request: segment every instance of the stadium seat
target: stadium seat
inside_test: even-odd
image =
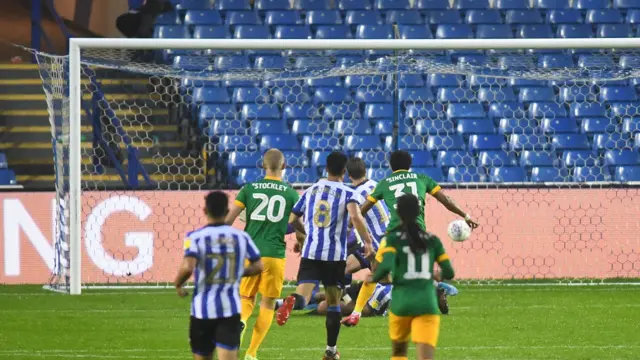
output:
[[[490,150],[479,152],[478,157],[478,166],[485,167],[506,167],[517,166],[517,161],[515,155],[506,151],[502,150]]]
[[[574,66],[573,60],[570,55],[559,54],[555,54],[551,55],[547,54],[546,55],[542,54],[538,59],[538,67],[546,69],[559,69],[570,68]]]
[[[556,134],[575,134],[579,132],[579,127],[575,120],[570,118],[543,118],[541,121],[540,127],[543,134],[551,135]]]
[[[613,6],[614,8],[625,9],[640,9],[640,4],[635,0],[613,0]]]
[[[510,25],[502,24],[495,24],[491,25],[478,25],[476,32],[476,38],[481,39],[504,39],[513,38],[513,33]]]
[[[180,23],[180,17],[178,13],[173,11],[169,12],[167,12],[159,15],[156,19],[154,24],[157,26],[158,25],[179,25]]]
[[[251,5],[250,5],[248,0],[215,0],[215,8],[222,11],[249,10],[251,9]]]
[[[262,155],[257,152],[236,151],[232,151],[229,155],[227,163],[228,171],[229,174],[233,173],[237,173],[240,168],[259,168],[261,164],[261,159]]]
[[[230,25],[252,25],[261,24],[262,21],[257,12],[248,10],[246,11],[230,11],[226,13],[225,20],[225,24]]]
[[[573,24],[579,24],[584,23],[584,19],[581,12],[579,10],[571,9],[558,9],[548,11],[546,15],[546,21],[547,23],[556,25],[561,24],[570,24],[566,26]]]
[[[573,181],[578,182],[610,181],[611,179],[610,173],[607,168],[596,166],[591,167],[585,166],[578,166],[574,168],[573,177]]]
[[[552,30],[550,25],[546,24],[524,24],[526,25],[521,25],[516,28],[516,34],[515,32],[517,38],[553,38],[555,37]]]
[[[204,104],[199,107],[198,117],[200,122],[201,128],[209,120],[233,120],[238,118],[238,114],[237,110],[235,106],[230,104]]]
[[[570,108],[570,112],[571,116],[575,118],[598,117],[606,117],[606,109],[604,105],[599,103],[573,103]]]
[[[299,25],[303,23],[300,13],[296,10],[277,10],[275,11],[270,11],[266,12],[265,17],[264,23],[267,25],[274,25],[272,26],[281,25]]]
[[[414,10],[391,10],[386,13],[385,18],[385,22],[388,24],[395,24],[414,25],[423,24],[424,20],[418,11]]]
[[[524,9],[528,9],[530,4],[528,0],[496,0],[494,3],[494,7],[498,9],[505,10],[517,9],[520,10]]]
[[[620,58],[619,62],[619,66],[624,69],[632,69],[639,68],[640,66],[640,56],[632,55],[621,55]]]
[[[398,150],[425,150],[426,147],[424,141],[424,137],[420,135],[403,135],[398,138]]]
[[[382,19],[379,12],[375,11],[353,10],[347,12],[345,16],[344,23],[355,27],[359,25],[377,25],[382,24]]]
[[[251,103],[257,104],[264,103],[270,103],[270,98],[269,91],[264,88],[251,88],[241,87],[233,89],[232,101],[236,104]]]
[[[623,17],[620,11],[616,9],[591,9],[586,12],[585,22],[592,24],[618,24],[623,22]]]
[[[291,150],[291,151],[300,149],[300,145],[296,136],[297,135],[279,134],[267,134],[261,136],[260,143],[260,150],[265,151],[271,148],[276,148],[280,150]]]
[[[304,167],[304,168],[309,167],[310,161],[306,154],[302,153],[299,151],[282,151],[285,158],[285,163],[287,167],[299,167],[297,168]]]
[[[401,89],[404,88],[411,88],[422,87],[426,84],[422,75],[423,74],[409,73],[401,72],[403,73],[398,74],[398,78],[397,81],[398,85]]]
[[[354,97],[354,101],[361,103],[390,103],[393,99],[393,95],[390,90],[376,91],[371,91],[364,87],[358,87]]]
[[[378,104],[366,104],[364,110],[364,118],[368,120],[386,119],[393,118],[395,110],[393,104],[387,103],[382,103]]]
[[[460,87],[464,82],[464,78],[458,75],[452,74],[442,74],[430,73],[427,77],[427,82],[429,86],[434,87]]]
[[[211,9],[211,1],[209,0],[182,0],[176,5],[176,9],[181,10],[204,10]]]
[[[312,35],[309,27],[302,25],[281,25],[276,27],[274,33],[274,39],[283,39],[287,40],[292,39],[311,39]]]
[[[454,0],[453,4],[453,8],[464,10],[471,9],[486,9],[490,8],[490,5],[489,0]]]
[[[592,26],[587,24],[564,24],[558,26],[557,33],[557,38],[590,38],[594,37]]]
[[[439,118],[444,110],[442,104],[435,103],[431,104],[425,104],[418,103],[414,104],[410,104],[406,105],[405,117],[405,121],[409,120],[412,121],[416,119],[424,118],[435,119]]]
[[[580,128],[582,133],[589,135],[594,135],[600,133],[609,133],[619,131],[616,119],[611,119],[604,117],[596,117],[594,118],[584,118],[581,123]]]
[[[584,134],[557,134],[552,137],[552,144],[555,149],[560,151],[571,150],[585,150],[590,148],[588,137]]]
[[[439,102],[448,103],[446,102],[458,103],[465,102],[463,103],[473,102],[477,101],[476,92],[471,89],[459,88],[441,88],[437,90],[436,98],[437,98]]]
[[[623,150],[619,150],[607,150],[604,154],[604,165],[608,166],[612,169],[618,166],[636,166],[640,165],[640,153],[636,150],[625,149]]]
[[[308,103],[302,104],[288,104],[284,105],[283,110],[283,116],[285,120],[292,121],[298,119],[320,119],[321,117],[319,109]]]
[[[276,88],[273,92],[273,97],[276,102],[281,103],[286,103],[305,102],[309,101],[310,97],[308,92],[308,88],[304,86],[285,86]]]
[[[558,165],[557,159],[554,152],[536,151],[526,150],[521,153],[519,165],[524,168],[529,169],[536,167],[549,167]]]
[[[205,131],[209,136],[224,135],[246,135],[248,130],[241,120],[215,120],[210,122],[208,127]]]
[[[533,150],[548,150],[551,148],[551,144],[548,142],[547,137],[543,135],[531,134],[512,134],[509,138],[509,145],[510,149],[514,151]]]
[[[438,10],[449,9],[450,5],[449,0],[416,0],[414,3],[414,8],[421,10],[431,11]]]
[[[489,181],[497,183],[516,183],[523,182],[527,181],[526,173],[524,169],[520,167],[500,167],[498,168],[492,168],[489,172]]]
[[[475,161],[474,157],[467,152],[463,150],[449,150],[451,151],[442,150],[437,153],[436,160],[436,165],[441,168],[456,167],[475,167]]]
[[[455,120],[461,118],[482,118],[486,117],[483,106],[480,104],[472,103],[468,104],[464,103],[452,103],[447,106],[447,110],[446,113],[449,120]]]
[[[274,10],[287,10],[291,8],[290,0],[254,0],[254,9],[264,12]]]
[[[263,175],[264,170],[259,168],[243,168],[239,170],[238,175],[235,177],[236,185],[241,186],[248,183],[252,183],[257,181],[264,176]]]
[[[620,103],[612,103],[610,110],[612,116],[620,117],[631,116],[640,116],[640,103],[636,102],[622,102]]]
[[[568,178],[568,174],[566,170],[554,167],[533,167],[531,171],[531,181],[535,183],[548,182],[565,182]]]
[[[604,86],[600,88],[599,101],[604,102],[621,102],[634,101],[639,100],[635,89],[631,87],[625,86]]]
[[[635,182],[640,181],[640,166],[618,166],[614,171],[614,180],[622,182]]]
[[[249,60],[247,56],[217,56],[214,61],[214,70],[222,72],[232,70],[246,69],[250,68]]]
[[[640,118],[636,117],[632,117],[630,118],[624,118],[622,121],[622,132],[627,134],[631,134],[640,133]]]
[[[305,19],[305,23],[309,25],[333,25],[342,24],[343,20],[341,15],[338,10],[313,10],[307,12]]]
[[[539,24],[543,23],[542,15],[539,10],[533,9],[521,9],[517,10],[508,10],[505,14],[505,23],[510,24]]]
[[[374,134],[382,136],[386,136],[393,135],[394,127],[394,121],[390,119],[377,119],[374,124]]]
[[[470,26],[466,24],[442,24],[437,26],[436,35],[434,36],[438,39],[469,39],[474,38],[473,32]]]
[[[497,134],[476,134],[469,137],[468,148],[470,152],[477,153],[482,151],[493,150],[498,150],[507,148],[503,135]]]
[[[284,69],[285,65],[285,59],[281,56],[257,56],[254,61],[254,69]]]
[[[188,28],[184,27],[180,25],[162,25],[158,26],[155,26],[154,31],[154,38],[167,39],[177,39],[188,38],[190,37],[189,33]]]
[[[431,153],[424,151],[409,151],[412,157],[412,168],[419,168],[434,167],[435,163]]]
[[[529,109],[529,115],[533,118],[548,118],[563,117],[567,117],[568,115],[566,108],[561,104],[553,102],[531,102]]]
[[[195,88],[192,93],[192,101],[197,104],[204,103],[229,103],[230,101],[229,95],[227,89],[222,88],[204,87],[199,88]]]
[[[634,25],[640,24],[640,9],[629,9],[626,16],[625,21],[625,22],[629,24]]]
[[[485,55],[479,54],[463,54],[465,55],[461,55],[457,56],[457,61],[458,65],[464,65],[468,64],[469,65],[480,66],[485,65],[487,61],[487,57]]]
[[[582,86],[578,87],[572,86],[564,86],[559,89],[559,101],[563,103],[566,102],[580,102],[595,101],[596,97],[595,90],[587,86]]]
[[[633,144],[634,149],[639,150],[640,148],[640,133],[636,133],[634,137]]]
[[[502,102],[500,103],[493,103],[489,105],[489,110],[487,114],[489,118],[493,119],[508,118],[522,118],[525,116],[526,112],[523,104],[515,102]]]
[[[596,36],[600,38],[618,38],[633,37],[633,32],[631,26],[628,24],[603,24],[597,26],[596,32]]]
[[[453,134],[449,135],[437,135],[429,136],[427,140],[426,146],[426,150],[433,152],[444,150],[464,150],[464,140],[461,135]]]
[[[519,101],[524,103],[537,102],[543,102],[547,101],[549,102],[556,101],[556,97],[553,89],[549,87],[545,88],[537,87],[532,88],[521,88],[519,94]]]
[[[598,134],[594,135],[593,140],[593,150],[599,152],[607,150],[616,150],[626,148],[630,148],[632,142],[627,134],[617,133],[606,133],[604,134]]]
[[[610,7],[611,0],[574,0],[573,5],[574,8],[579,9],[605,9]]]
[[[353,37],[353,35],[348,25],[333,25],[331,26],[319,26],[316,28],[314,38],[317,39],[349,39]]]
[[[241,115],[244,120],[269,119],[277,119],[282,118],[278,106],[273,104],[243,104],[241,110]]]
[[[217,26],[197,26],[194,28],[193,39],[216,39],[231,38],[228,27],[223,25]]]
[[[190,10],[186,12],[184,19],[184,24],[187,25],[222,25],[222,18],[217,10]]]
[[[6,155],[5,154],[0,152],[0,169],[4,169],[8,168],[8,164]]]
[[[330,0],[294,0],[293,5],[294,9],[303,10],[320,10],[331,9],[331,4]]]
[[[534,4],[534,8],[547,9],[564,9],[569,8],[569,0],[534,0],[533,3]]]
[[[350,120],[363,118],[357,103],[350,103],[348,104],[325,104],[325,109],[323,115],[323,119],[328,121],[340,119],[345,119]]]
[[[293,134],[302,135],[321,135],[323,134],[328,135],[332,133],[329,122],[319,120],[294,120],[292,126],[291,130]]]
[[[467,136],[471,134],[494,134],[496,131],[493,122],[487,119],[457,119],[456,131],[463,136]]]
[[[318,178],[317,171],[311,168],[290,167],[283,170],[283,180],[289,183],[294,184],[310,184],[315,182]]]
[[[368,178],[375,181],[381,181],[390,175],[391,175],[391,170],[387,168],[371,168],[367,169],[367,178]]]
[[[356,31],[356,39],[394,39],[394,34],[392,25],[358,25]]]
[[[370,10],[373,8],[372,4],[370,0],[337,0],[337,8],[342,11],[355,10]]]
[[[450,167],[447,172],[447,182],[455,183],[474,182],[486,182],[486,175],[483,170],[473,167]]]
[[[482,10],[470,10],[466,12],[465,17],[465,22],[468,24],[500,24],[503,22],[501,14],[498,10],[490,9],[484,9]]]
[[[375,0],[374,7],[379,10],[405,10],[411,8],[411,0]]]
[[[433,179],[434,181],[438,182],[442,182],[444,179],[443,172],[442,174],[442,169],[431,166],[418,166],[415,162],[412,166],[411,171],[417,173],[426,175]]]
[[[226,135],[222,136],[217,146],[217,150],[225,152],[236,151],[257,151],[256,140],[254,136],[246,135]]]
[[[505,56],[500,56],[498,60],[498,65],[501,69],[518,70],[529,70],[535,67],[534,58],[530,56],[522,55],[507,55]]]
[[[193,71],[202,71],[203,67],[210,68],[210,64],[208,63],[207,59],[204,59],[200,56],[187,56],[177,55],[173,60],[173,68],[178,70]]]
[[[363,150],[382,150],[382,144],[379,136],[375,135],[349,135],[345,137],[344,144],[344,149],[348,151]]]
[[[287,134],[289,129],[286,129],[283,122],[279,120],[257,120],[252,122],[250,129],[253,135],[276,134]]]
[[[314,104],[331,103],[335,103],[348,102],[352,101],[351,96],[349,93],[348,89],[343,88],[331,87],[320,87],[315,90],[314,95]]]
[[[517,77],[509,78],[509,86],[511,86],[517,90],[524,87],[549,87],[549,82],[545,80],[537,79],[529,79]]]
[[[373,132],[371,127],[368,121],[348,120],[336,120],[334,126],[333,133],[337,136],[341,136],[353,134],[354,135],[371,135]]]
[[[378,86],[385,83],[383,77],[380,75],[347,75],[344,80],[344,86],[352,90],[354,90],[359,88],[366,89],[370,87],[375,87],[377,92],[383,89],[378,89]]]
[[[427,134],[432,135],[446,135],[454,132],[454,123],[449,120],[429,120],[417,120],[415,127],[415,134],[425,135]]]
[[[433,34],[428,26],[424,25],[398,25],[399,39],[433,39]]]
[[[428,13],[425,18],[425,22],[429,24],[435,25],[448,24],[462,24],[463,22],[462,14],[457,10],[446,9],[442,10],[439,10]]]
[[[430,88],[423,87],[417,88],[408,88],[400,88],[398,94],[398,100],[401,104],[410,103],[416,103],[431,102],[435,101],[435,97],[433,93]]]
[[[271,37],[270,32],[267,26],[259,25],[240,25],[235,27],[234,34],[234,38],[239,39],[267,39]]]
[[[578,166],[595,166],[599,165],[599,157],[590,150],[570,150],[562,153],[562,162],[566,167],[571,168]]]
[[[499,133],[504,135],[519,134],[532,134],[536,133],[538,129],[537,124],[535,120],[521,118],[503,118],[499,120],[498,131]]]

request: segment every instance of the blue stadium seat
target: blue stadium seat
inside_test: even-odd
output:
[[[254,0],[254,9],[260,11],[283,10],[287,10],[291,8],[290,0]]]
[[[194,103],[229,103],[230,101],[229,95],[227,89],[222,88],[204,87],[199,88],[195,88],[192,93],[192,99]]]
[[[537,79],[529,79],[517,77],[508,78],[510,79],[508,84],[517,90],[524,87],[549,87],[549,82],[545,80]]]
[[[227,26],[221,25],[223,26],[197,26],[194,28],[193,39],[217,39],[230,38],[231,36],[229,30]]]
[[[347,75],[344,80],[344,86],[353,90],[361,87],[363,88],[367,88],[370,86],[377,88],[375,89],[379,91],[383,90],[378,88],[378,86],[383,83],[383,77],[379,75]]]
[[[274,33],[274,38],[277,39],[311,39],[312,35],[309,27],[302,25],[281,25],[276,27]]]
[[[539,87],[535,87],[531,88],[525,87],[527,88],[521,88],[519,94],[519,101],[524,103],[535,102],[556,101],[556,97],[553,89],[549,87],[545,88]]]
[[[461,150],[454,150],[448,151],[444,150],[438,152],[436,158],[436,165],[441,168],[456,167],[464,167],[475,166],[475,161],[474,157],[470,155],[467,151]]]
[[[457,63],[460,65],[468,64],[469,65],[480,66],[485,65],[487,61],[487,57],[485,55],[479,54],[463,54],[465,55],[461,55],[457,56]]]
[[[230,25],[250,25],[261,24],[262,21],[257,12],[253,11],[245,10],[247,11],[230,11],[226,13],[225,20],[225,24]]]
[[[320,87],[315,90],[314,95],[314,104],[331,103],[335,103],[348,102],[352,101],[351,96],[348,90],[344,88],[330,87]]]
[[[620,58],[619,62],[619,66],[624,69],[632,69],[640,67],[640,56],[632,55],[621,55]]]
[[[449,120],[416,120],[415,131],[416,134],[425,135],[427,134],[432,135],[446,135],[454,132],[454,123]]]
[[[490,171],[490,176],[489,178],[491,182],[500,183],[514,183],[523,182],[527,181],[526,173],[524,169],[520,167],[501,167],[499,168],[492,168]]]
[[[637,134],[636,133],[633,142],[634,149],[638,150],[639,148],[640,150],[640,133]]]
[[[640,131],[640,118],[638,117],[633,117],[629,118],[624,118],[622,121],[622,132],[628,134],[632,134],[639,133]]]
[[[338,77],[328,77],[324,78],[311,78],[307,79],[306,84],[313,90],[319,87],[340,87],[344,86],[342,78]]]
[[[238,118],[238,114],[237,110],[235,106],[230,104],[205,104],[200,106],[198,116],[201,128],[205,126],[203,125],[209,120],[233,120]]]
[[[598,117],[606,117],[606,109],[604,105],[599,103],[573,103],[570,108],[570,112],[571,116],[575,118]]]
[[[465,103],[477,101],[476,92],[471,89],[457,88],[439,88],[437,92],[436,96],[439,102],[449,102],[456,103],[465,102]]]
[[[323,118],[328,121],[340,119],[346,119],[350,120],[363,118],[362,117],[360,110],[357,104],[353,103],[347,104],[331,104],[325,105],[325,109],[323,114]]]
[[[282,118],[278,106],[273,104],[243,104],[241,110],[241,115],[244,120],[269,119],[277,119]]]
[[[426,146],[426,150],[433,152],[444,150],[462,150],[466,147],[464,145],[464,140],[461,135],[453,134],[448,135],[437,135],[429,136],[427,140]]]
[[[372,4],[370,0],[337,0],[337,8],[344,11],[353,10],[370,10],[373,8]]]
[[[188,38],[190,37],[189,33],[188,28],[184,27],[180,25],[162,25],[154,27],[154,38],[167,39],[177,39]]]
[[[610,173],[607,168],[597,166],[593,167],[587,167],[579,166],[574,169],[573,177],[573,181],[578,182],[610,181],[611,179]]]
[[[261,164],[261,159],[262,155],[260,153],[256,152],[236,151],[232,151],[229,155],[227,163],[228,171],[229,174],[233,173],[237,173],[240,168],[259,168]]]
[[[453,5],[454,8],[459,9],[465,10],[468,9],[485,9],[490,8],[489,0],[454,0]]]
[[[203,67],[211,66],[206,59],[204,59],[200,56],[187,56],[177,55],[173,60],[173,68],[176,69],[188,71],[202,71]]]
[[[513,33],[510,25],[504,24],[495,24],[491,25],[478,25],[476,32],[476,38],[481,39],[504,39],[513,38]]]
[[[566,108],[562,104],[547,102],[534,102],[530,104],[529,113],[532,118],[542,118],[567,117],[568,115]]]
[[[254,61],[254,69],[283,69],[285,66],[285,59],[281,56],[257,56]]]
[[[184,20],[184,25],[222,25],[222,18],[217,10],[190,10],[186,12]]]
[[[5,154],[0,152],[0,169],[4,169],[9,167],[8,166],[7,158]]]
[[[155,25],[179,25],[180,23],[180,17],[178,13],[173,11],[169,12],[168,12],[158,15],[158,16],[155,21]]]
[[[502,102],[500,103],[493,103],[489,105],[489,110],[487,114],[489,118],[493,119],[508,118],[522,118],[525,116],[526,112],[523,104],[515,102]]]
[[[347,12],[345,16],[344,23],[350,25],[354,26],[361,25],[375,25],[382,24],[382,19],[378,11],[373,11],[357,10],[353,10]]]
[[[547,12],[546,17],[546,22],[550,24],[580,24],[584,22],[584,19],[581,12],[579,10],[571,9],[560,9],[556,10],[551,10]]]
[[[421,10],[430,11],[437,10],[449,9],[450,5],[448,0],[416,0],[414,4],[414,8]]]
[[[211,9],[211,1],[209,0],[182,0],[175,6],[179,10],[202,10]]]
[[[288,104],[284,105],[283,110],[283,116],[285,120],[307,119],[311,119],[315,118],[320,119],[321,117],[319,109],[312,105],[307,103],[298,103],[294,104]]]
[[[595,101],[596,99],[595,90],[589,87],[585,86],[578,87],[572,86],[564,86],[560,88],[559,95],[559,102],[580,102]]]
[[[516,38],[553,38],[555,37],[552,30],[550,25],[546,24],[524,24],[526,25],[521,25],[516,28]]]
[[[594,135],[593,140],[593,150],[595,151],[614,150],[626,148],[630,148],[632,142],[627,134],[617,133],[607,133],[603,134],[598,134]]]
[[[460,135],[466,136],[472,134],[492,134],[496,132],[493,122],[487,119],[459,119],[456,126],[456,130]]]
[[[367,178],[368,178],[375,181],[381,181],[390,175],[391,175],[391,170],[387,168],[371,168],[367,169]]]
[[[287,130],[281,120],[257,120],[252,122],[250,129],[253,135],[276,134],[284,134],[288,133],[288,128]]]
[[[552,147],[546,136],[542,135],[532,134],[512,134],[509,138],[509,145],[510,149],[514,151],[533,150],[548,150]]]
[[[607,150],[604,154],[604,165],[608,166],[612,169],[618,166],[636,166],[640,165],[640,153],[636,150],[624,149],[626,150]]]
[[[494,150],[504,149],[507,147],[505,141],[504,136],[499,134],[477,134],[469,136],[468,148],[470,152],[477,153],[481,151]]]
[[[425,150],[426,147],[424,141],[424,137],[420,135],[405,135],[398,138],[398,150]]]
[[[394,127],[394,121],[390,119],[379,119],[375,121],[374,126],[374,134],[378,135],[383,136],[393,135]]]
[[[415,10],[391,10],[386,13],[385,18],[385,22],[388,24],[403,24],[408,25],[412,24],[415,25],[424,23],[423,19],[419,12]]]
[[[364,111],[364,118],[368,120],[387,119],[394,117],[394,105],[389,103],[381,103],[379,104],[366,104]]]
[[[452,74],[442,74],[430,73],[427,77],[427,82],[429,86],[436,87],[460,87],[464,82],[464,78],[458,75]]]
[[[569,8],[569,0],[534,0],[533,4],[535,8],[546,9],[564,9]]]
[[[263,175],[264,170],[259,168],[243,168],[239,170],[238,174],[235,178],[235,181],[238,186],[241,186],[248,183],[252,183],[257,181],[264,176]]]
[[[285,163],[287,167],[305,167],[305,168],[309,166],[309,159],[306,154],[302,153],[299,151],[282,151],[285,158]]]
[[[502,150],[488,150],[479,152],[478,157],[478,166],[485,167],[506,167],[517,166],[517,161],[515,155],[506,151]]]
[[[292,126],[292,133],[299,135],[310,135],[317,134],[315,135],[327,134],[327,135],[332,133],[329,123],[324,121],[318,120],[294,120]]]
[[[501,14],[498,10],[490,9],[483,9],[481,10],[470,10],[466,12],[465,17],[465,22],[468,24],[502,24],[503,22]]]
[[[494,4],[494,7],[498,9],[508,10],[512,9],[516,9],[520,10],[524,9],[528,9],[530,4],[528,0],[496,0]]]
[[[305,102],[309,101],[310,97],[307,88],[303,86],[292,86],[290,87],[286,86],[277,88],[273,93],[274,100],[279,103]]]
[[[280,150],[300,150],[300,145],[296,135],[280,134],[268,134],[262,136],[260,140],[260,150],[265,151],[271,148],[276,148]]]
[[[609,133],[619,131],[618,127],[617,120],[604,117],[595,117],[593,118],[584,118],[581,122],[580,128],[582,133],[589,135],[594,135],[600,133]]]
[[[318,178],[317,172],[313,169],[309,168],[292,167],[286,168],[283,172],[283,180],[289,183],[296,184],[310,184],[315,182]]]
[[[318,26],[315,31],[314,39],[349,39],[353,37],[353,35],[349,27],[345,25],[334,25],[332,26]]]
[[[444,179],[444,177],[441,169],[431,166],[422,167],[414,163],[411,169],[411,171],[417,173],[426,175],[430,177],[435,181],[438,182],[442,182]]]
[[[298,25],[304,23],[298,10],[278,10],[276,11],[269,11],[265,14],[265,18],[264,23],[267,25]]]
[[[521,153],[519,165],[524,168],[529,169],[536,167],[546,167],[557,166],[558,160],[555,155],[555,153],[550,152],[526,150]]]
[[[442,24],[437,27],[435,38],[440,39],[469,39],[474,38],[473,32],[470,26],[466,24]]]
[[[622,102],[620,103],[611,103],[610,111],[612,116],[620,117],[629,116],[640,116],[640,103],[636,102]]]
[[[217,56],[214,61],[214,69],[218,71],[227,71],[237,69],[246,69],[250,68],[249,60],[247,56]]]
[[[599,101],[604,102],[606,101],[611,102],[621,102],[634,101],[638,100],[638,97],[636,91],[633,87],[623,86],[604,86],[600,88]]]
[[[331,9],[331,4],[330,0],[293,0],[293,8],[300,10],[320,10]]]
[[[620,11],[616,9],[591,9],[586,12],[585,22],[592,24],[617,24],[623,22],[623,17]]]
[[[226,135],[222,136],[217,146],[217,150],[225,152],[236,151],[256,151],[257,149],[256,140],[254,136],[246,135]]]
[[[434,167],[435,163],[431,153],[424,151],[409,151],[412,157],[412,168],[417,168]]]
[[[531,181],[535,183],[548,182],[563,182],[567,181],[568,174],[565,169],[561,169],[554,167],[533,167],[531,171]]]
[[[506,55],[504,56],[500,56],[498,60],[498,66],[503,69],[518,70],[529,70],[535,67],[534,58],[530,56],[520,55]]]
[[[435,101],[435,97],[433,93],[430,88],[425,87],[415,88],[400,88],[398,94],[398,98],[399,102],[403,104],[408,103],[416,103],[431,102]]]
[[[375,91],[371,91],[364,87],[358,87],[354,97],[354,101],[361,103],[388,103],[394,99],[390,90]]]
[[[640,181],[640,166],[620,166],[615,169],[614,174],[614,180],[622,182],[629,182],[633,181],[635,182]]]
[[[439,10],[428,13],[425,18],[425,22],[429,24],[435,25],[448,24],[462,24],[463,22],[462,14],[457,10],[447,9]]]
[[[418,103],[414,104],[410,104],[406,105],[405,117],[405,121],[410,120],[423,118],[436,119],[441,117],[444,110],[442,104],[435,103],[431,104],[425,104]]]
[[[422,75],[423,74],[407,73],[403,72],[398,75],[398,79],[397,81],[398,85],[401,89],[407,87],[407,88],[416,87],[422,87],[426,84]]]
[[[611,0],[574,0],[573,5],[574,8],[579,9],[604,9],[609,8],[611,4]]]
[[[542,54],[538,59],[538,67],[546,69],[557,69],[570,68],[574,66],[573,60],[571,56],[562,54]]]
[[[455,120],[461,118],[483,118],[486,116],[482,105],[473,103],[469,104],[463,103],[452,103],[447,106],[447,117],[451,120]]]
[[[382,144],[379,136],[375,135],[349,135],[345,137],[344,144],[344,149],[348,151],[363,150],[382,150]]]
[[[393,25],[358,25],[356,31],[356,39],[394,39]]]
[[[599,159],[597,154],[595,154],[590,150],[570,150],[562,153],[562,162],[566,167],[571,168],[578,166],[596,166],[600,164]]]
[[[564,24],[558,26],[557,33],[557,38],[590,38],[594,37],[592,26],[587,24]]]
[[[540,11],[535,9],[529,9],[523,10],[522,8],[518,10],[508,10],[505,14],[505,23],[510,24],[539,24],[543,23],[542,15]]]
[[[373,132],[371,127],[368,121],[348,120],[337,120],[335,122],[333,131],[335,136],[342,136],[351,134],[356,135],[371,135]]]
[[[588,137],[584,134],[557,134],[552,137],[552,144],[556,150],[562,151],[569,150],[585,150],[590,148]]]
[[[538,129],[536,120],[521,118],[501,118],[499,121],[498,132],[503,135],[520,134],[532,134],[536,133]]]
[[[269,91],[264,88],[251,88],[241,87],[233,89],[232,101],[237,104],[250,103],[270,103],[270,98]]]
[[[234,38],[239,39],[267,39],[271,37],[270,32],[268,27],[263,25],[240,25],[235,27],[234,34]]]
[[[246,135],[248,131],[243,121],[235,120],[215,120],[210,123],[208,128],[204,131],[210,136],[223,135]]]
[[[626,23],[634,25],[640,24],[640,9],[630,9],[627,13],[625,20]]]
[[[411,0],[376,0],[374,5],[376,9],[381,10],[405,10],[411,8]]]
[[[368,167],[375,168],[384,167],[388,167],[389,165],[387,158],[386,159],[387,155],[383,152],[371,151],[359,151],[355,153],[354,152],[354,156],[362,159]]]
[[[330,57],[310,56],[299,56],[295,58],[294,67],[298,69],[304,69],[302,70],[313,69],[321,69],[332,68],[334,65]]]
[[[603,24],[597,26],[596,32],[596,36],[600,38],[618,38],[633,37],[633,32],[631,26],[628,24]]]
[[[447,182],[455,183],[474,182],[486,182],[486,175],[484,172],[484,170],[473,167],[452,167],[448,169],[447,176]]]
[[[306,24],[313,25],[333,25],[342,24],[343,20],[341,15],[338,10],[313,10],[307,12],[305,19]]]
[[[567,118],[543,118],[541,121],[540,127],[543,134],[551,135],[556,134],[561,134],[565,133],[570,134],[574,134],[579,132],[578,124],[576,123],[575,119]]]
[[[613,6],[614,8],[625,9],[638,9],[640,8],[640,4],[638,4],[638,2],[634,0],[613,0]]]
[[[244,10],[250,10],[251,6],[248,0],[215,0],[215,8],[219,10],[225,11]]]

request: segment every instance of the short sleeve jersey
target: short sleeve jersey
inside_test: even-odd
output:
[[[285,238],[290,212],[299,198],[298,193],[290,186],[277,178],[265,177],[264,179],[243,186],[236,197],[235,204],[240,207],[246,209],[246,223],[245,230],[254,240],[263,257],[285,258],[286,248]]]
[[[433,280],[433,270],[435,262],[442,262],[449,259],[439,238],[426,232],[422,233],[425,239],[429,238],[430,245],[426,252],[412,253],[407,240],[407,234],[403,232],[390,232],[385,238],[378,253],[378,257],[391,252],[395,253],[395,262],[392,270],[392,280],[393,284],[391,310],[397,316],[416,316],[426,314],[439,314],[438,303],[435,286]]]
[[[375,189],[367,198],[370,201],[375,203],[381,200],[384,200],[390,212],[390,219],[387,231],[392,231],[399,227],[400,221],[396,209],[397,203],[396,199],[406,193],[410,193],[414,195],[419,199],[420,205],[420,213],[417,221],[422,230],[426,230],[424,209],[426,194],[434,195],[441,189],[437,182],[427,175],[411,172],[404,170],[398,170],[391,175],[379,182]]]

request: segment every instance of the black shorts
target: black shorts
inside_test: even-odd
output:
[[[237,350],[240,344],[241,326],[240,315],[236,315],[228,318],[210,319],[199,319],[192,316],[190,319],[190,327],[189,334],[192,353],[203,356],[207,356],[213,353],[216,347],[218,347],[229,350]]]
[[[301,258],[297,281],[300,283],[307,283],[316,281],[320,281],[325,286],[335,286],[342,287],[345,277],[346,261],[326,261]]]

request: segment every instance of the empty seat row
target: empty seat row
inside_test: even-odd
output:
[[[224,135],[220,137],[217,146],[217,151],[254,151],[257,149],[264,151],[270,148],[277,148],[281,150],[310,150],[327,149],[351,151],[366,150],[393,151],[393,137],[390,136],[384,137],[373,135],[353,135],[345,136],[343,141],[337,137],[322,134],[316,135],[307,135],[300,137],[289,134],[267,134],[259,137],[259,139],[251,135]]]

